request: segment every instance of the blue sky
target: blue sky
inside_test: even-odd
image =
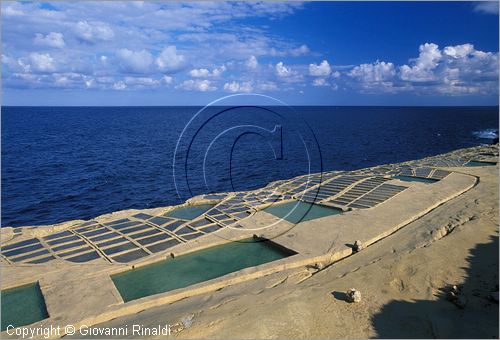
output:
[[[209,2],[166,3],[156,2],[95,2],[81,1],[48,3],[3,1],[2,5],[2,77],[3,105],[204,105],[223,96],[234,93],[258,93],[268,95],[293,105],[498,105],[498,2]]]

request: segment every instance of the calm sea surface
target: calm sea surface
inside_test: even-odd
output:
[[[89,219],[104,213],[131,208],[149,208],[182,203],[185,198],[195,194],[257,188],[273,181],[320,170],[348,170],[420,158],[466,147],[488,143],[498,134],[498,107],[475,107],[459,108],[437,107],[414,108],[402,107],[294,107],[301,119],[282,107],[269,110],[250,107],[217,115],[221,108],[206,111],[188,124],[199,108],[189,107],[2,107],[2,146],[1,166],[2,170],[2,226],[43,225],[74,219]],[[176,168],[177,192],[173,172],[176,146]]]

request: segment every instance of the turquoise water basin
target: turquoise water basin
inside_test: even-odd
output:
[[[492,166],[494,166],[498,163],[493,162],[479,161],[470,161],[464,165],[471,167]]]
[[[201,204],[203,205],[188,206],[176,209],[170,212],[165,215],[166,216],[174,218],[186,220],[190,220],[195,218],[201,215],[215,206],[212,204]]]
[[[212,279],[246,268],[270,262],[296,254],[283,248],[270,241],[259,241],[251,239],[238,242],[233,242],[158,262],[153,264],[114,275],[111,278],[125,302],[156,294],[174,290]]]
[[[31,324],[49,317],[48,316],[44,299],[37,282],[31,284],[25,285],[1,291],[1,331],[4,331],[10,325],[17,327]]]
[[[295,201],[286,203],[273,205],[263,210],[279,218],[282,218],[286,220],[291,223],[297,223],[315,219],[327,216],[341,214],[343,210],[335,208],[329,207],[321,205],[308,203],[300,201]]]
[[[395,176],[394,178],[402,181],[409,182],[414,182],[429,183],[433,183],[438,181],[437,179],[427,178],[418,177],[408,176]]]

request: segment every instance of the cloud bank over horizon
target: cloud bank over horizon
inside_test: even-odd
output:
[[[4,90],[29,93],[44,90],[66,90],[90,96],[97,91],[113,93],[151,92],[169,94],[171,104],[176,104],[175,94],[204,93],[216,96],[228,94],[257,92],[284,97],[311,94],[304,102],[314,105],[316,98],[342,93],[354,96],[396,96],[403,94],[421,96],[464,97],[498,97],[498,50],[476,48],[474,40],[449,39],[454,42],[446,45],[441,37],[431,40],[414,41],[414,51],[406,57],[381,49],[380,58],[369,59],[362,56],[363,62],[347,62],[340,49],[322,48],[325,44],[308,41],[303,33],[280,34],[280,24],[314,9],[314,3],[278,2],[216,2],[170,3],[147,2],[74,2],[38,3],[4,2],[2,6],[3,38],[2,70]],[[470,13],[481,16],[499,16],[490,3],[477,3],[470,7]],[[321,27],[310,33],[321,34]],[[6,95],[3,102],[10,102]]]

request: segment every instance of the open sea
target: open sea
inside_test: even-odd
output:
[[[1,226],[47,225],[74,219],[89,219],[105,213],[132,208],[140,209],[179,204],[192,195],[204,193],[255,189],[272,181],[323,170],[349,170],[415,159],[482,144],[489,144],[498,134],[499,115],[498,107],[321,107],[267,108],[247,107],[234,110],[210,107],[193,118],[200,108],[194,107],[2,107],[1,206]]]

